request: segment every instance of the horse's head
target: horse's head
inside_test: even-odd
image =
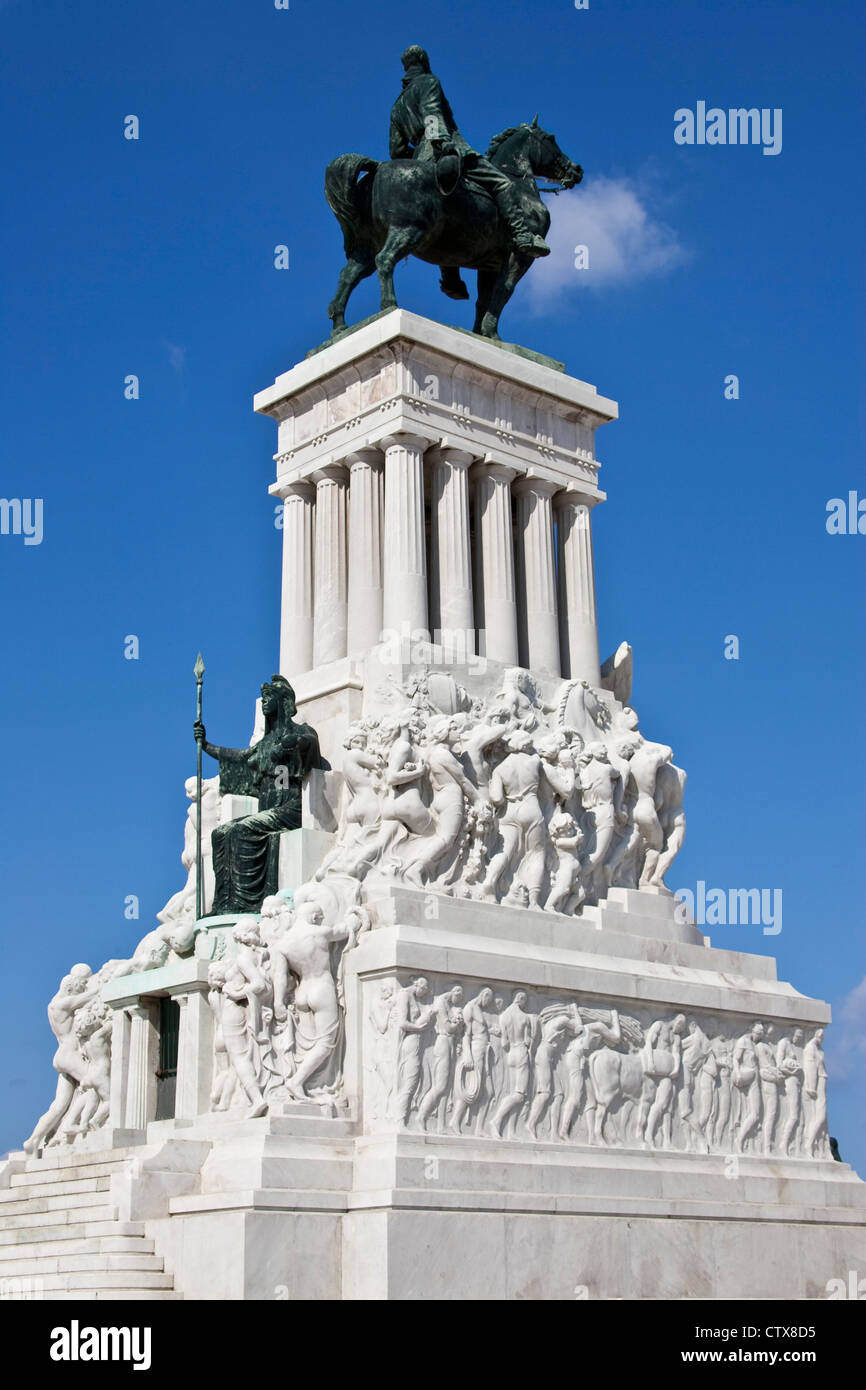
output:
[[[537,113],[532,123],[525,128],[529,131],[528,153],[533,174],[559,182],[567,190],[582,181],[583,169],[567,157],[559,147],[555,137],[539,126]]]

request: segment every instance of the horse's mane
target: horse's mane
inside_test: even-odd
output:
[[[507,128],[497,135],[493,137],[487,151],[487,158],[492,159],[501,146],[521,129],[521,125]]]

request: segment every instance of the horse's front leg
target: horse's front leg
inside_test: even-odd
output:
[[[394,271],[398,261],[409,255],[422,241],[426,233],[420,227],[408,226],[397,227],[391,226],[385,244],[375,259],[381,287],[380,308],[386,310],[397,307],[393,281]]]
[[[499,341],[498,328],[499,319],[505,305],[511,297],[517,284],[532,264],[533,257],[519,254],[512,250],[508,257],[488,294],[486,306],[475,331],[495,341]],[[479,311],[481,308],[481,291],[479,297]]]
[[[328,308],[328,316],[332,322],[332,338],[345,330],[345,311],[348,300],[353,290],[361,280],[373,274],[375,269],[375,263],[371,254],[365,257],[356,253],[347,262],[340,275],[336,293]]]

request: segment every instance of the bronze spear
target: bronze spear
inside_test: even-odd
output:
[[[197,690],[197,730],[196,734],[197,750],[197,805],[196,828],[197,843],[196,864],[196,919],[200,920],[203,914],[202,849],[202,764],[203,736],[198,730],[202,723],[202,695],[203,677],[206,667],[199,651],[194,668]]]

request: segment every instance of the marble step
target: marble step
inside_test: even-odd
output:
[[[239,1211],[309,1212],[342,1213],[347,1210],[347,1195],[344,1189],[299,1189],[250,1187],[224,1191],[204,1192],[170,1198],[169,1209],[171,1216],[204,1213]]]
[[[19,1258],[5,1262],[0,1269],[0,1278],[25,1275],[42,1276],[69,1273],[111,1271],[135,1271],[164,1273],[164,1261],[161,1257],[151,1253],[79,1253],[77,1249],[73,1254],[46,1256],[26,1252],[23,1247],[19,1253]]]
[[[105,1300],[110,1302],[121,1301],[147,1302],[152,1301],[180,1301],[181,1296],[170,1288],[143,1288],[126,1286],[103,1289],[44,1290],[40,1297],[43,1301],[66,1301],[77,1302]]]
[[[10,1189],[29,1189],[51,1183],[63,1183],[85,1181],[92,1179],[110,1178],[122,1170],[129,1160],[115,1161],[108,1159],[60,1167],[37,1167],[13,1174],[10,1179]]]
[[[721,1220],[733,1223],[782,1223],[806,1228],[836,1226],[860,1230],[863,1226],[863,1213],[846,1207],[797,1205],[777,1202],[761,1204],[714,1198],[680,1200],[582,1194],[564,1196],[536,1191],[518,1193],[444,1188],[429,1182],[424,1188],[383,1189],[351,1194],[348,1199],[348,1211],[353,1212],[386,1208],[395,1210],[493,1213],[595,1217],[653,1218],[668,1221],[678,1218],[706,1221]]]
[[[131,1158],[140,1157],[147,1150],[142,1146],[132,1146],[124,1148],[99,1150],[83,1150],[77,1151],[73,1148],[65,1147],[50,1148],[42,1152],[39,1157],[27,1158],[24,1173],[43,1173],[53,1169],[75,1169],[95,1164],[121,1165]]]
[[[109,1189],[111,1179],[108,1175],[90,1178],[63,1180],[52,1179],[30,1184],[24,1187],[16,1186],[0,1191],[0,1220],[4,1213],[14,1209],[17,1203],[51,1197],[62,1197],[91,1192],[103,1192]]]
[[[91,1237],[75,1236],[67,1237],[65,1232],[51,1233],[58,1238],[50,1238],[43,1241],[32,1241],[0,1246],[0,1274],[5,1273],[8,1264],[23,1257],[23,1251],[32,1247],[34,1257],[49,1258],[56,1256],[69,1257],[73,1248],[76,1256],[93,1255],[101,1257],[116,1254],[132,1254],[149,1255],[154,1253],[154,1242],[143,1236],[113,1236]]]
[[[97,1208],[105,1205],[109,1186],[108,1180],[100,1178],[98,1187],[85,1191],[63,1191],[57,1194],[45,1196],[40,1195],[23,1197],[16,1193],[13,1200],[5,1202],[0,1209],[0,1224],[4,1225],[17,1215],[59,1212],[83,1211],[90,1208]]]
[[[42,1289],[45,1293],[64,1291],[76,1294],[80,1291],[93,1290],[103,1294],[106,1298],[115,1296],[113,1291],[120,1288],[142,1290],[173,1290],[172,1276],[163,1272],[124,1270],[98,1270],[94,1271],[60,1273],[41,1276]]]
[[[62,1224],[65,1213],[49,1213],[52,1220],[47,1223],[36,1218],[11,1218],[7,1229],[0,1229],[0,1247],[19,1245],[35,1242],[109,1236],[127,1236],[144,1234],[144,1222],[118,1221],[114,1208],[106,1208],[106,1214],[96,1218],[88,1212],[88,1219],[67,1225]],[[13,1226],[12,1221],[22,1223]]]

